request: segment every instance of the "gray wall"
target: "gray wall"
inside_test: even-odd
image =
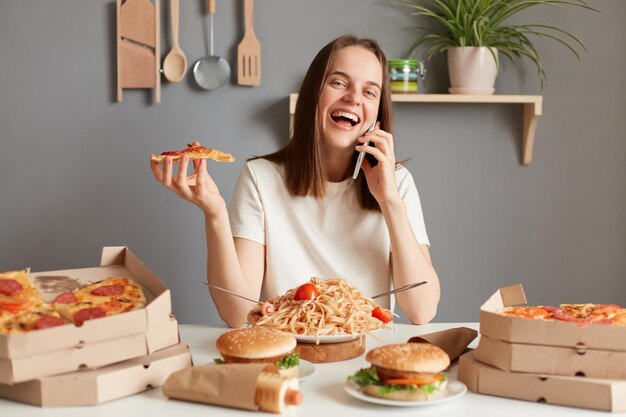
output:
[[[184,323],[216,323],[220,320],[204,289],[195,282],[205,279],[206,247],[201,213],[193,206],[178,199],[154,181],[148,168],[147,154],[177,148],[195,139],[237,155],[236,164],[211,164],[211,172],[228,202],[240,168],[248,156],[273,151],[286,142],[288,133],[288,94],[295,92],[314,54],[331,39],[347,31],[379,39],[389,58],[402,56],[412,42],[411,33],[403,29],[413,22],[405,12],[375,0],[257,0],[254,26],[263,48],[263,83],[257,88],[238,87],[233,80],[228,86],[211,92],[197,89],[190,74],[181,84],[162,84],[162,104],[155,105],[146,91],[125,91],[123,103],[115,103],[115,9],[113,1],[83,1],[1,0],[0,9],[0,270],[30,266],[36,271],[97,265],[102,245],[129,245],[172,289],[175,314]],[[397,104],[395,137],[398,159],[412,157],[409,164],[421,195],[436,268],[442,283],[442,300],[436,321],[478,321],[479,305],[499,286],[522,282],[532,303],[589,302],[626,304],[626,84],[625,25],[626,1],[593,1],[603,14],[549,10],[527,12],[522,23],[539,21],[563,26],[581,36],[589,50],[579,62],[561,46],[545,41],[537,44],[549,77],[545,87],[543,116],[539,121],[533,162],[528,168],[520,165],[521,107],[513,105]],[[242,33],[242,1],[218,1],[215,22],[215,51],[233,63]],[[180,41],[191,65],[205,53],[205,0],[182,0]],[[500,94],[540,94],[539,81],[530,63],[515,66],[505,61],[496,86]],[[428,63],[429,79],[425,92],[445,92],[448,83],[444,58]],[[162,3],[163,17],[162,54],[171,47],[166,3]]]

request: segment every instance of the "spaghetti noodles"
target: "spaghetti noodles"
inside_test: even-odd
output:
[[[255,307],[248,315],[248,320],[251,324],[275,329],[284,332],[302,335],[316,336],[341,335],[349,334],[354,335],[361,335],[386,326],[382,321],[372,316],[372,312],[377,306],[371,299],[364,296],[362,292],[345,281],[340,279],[331,279],[311,278],[310,282],[316,286],[318,291],[317,297],[313,300],[294,301],[295,288],[288,290],[286,294],[274,298],[268,301],[277,309],[272,313],[262,316],[260,306]]]

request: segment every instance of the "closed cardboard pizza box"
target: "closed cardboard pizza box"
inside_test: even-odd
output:
[[[478,361],[506,371],[537,373],[567,376],[583,376],[595,378],[626,379],[626,352],[591,349],[525,344],[511,343],[491,338],[483,335],[474,353],[474,358]]]
[[[154,388],[162,386],[170,374],[178,370],[192,365],[191,354],[187,343],[179,343],[146,356],[141,357],[93,370],[73,372],[55,376],[50,376],[13,385],[0,385],[0,397],[29,404],[45,407],[61,407],[94,405],[142,392]]]
[[[479,362],[474,359],[474,352],[468,352],[460,357],[458,368],[458,379],[466,385],[470,391],[477,393],[550,404],[605,411],[621,412],[626,411],[626,381],[620,380],[557,376],[543,374],[507,372]]]
[[[508,317],[497,313],[505,307],[522,304],[527,302],[521,283],[507,287],[501,288],[497,291],[480,307],[480,334],[495,339],[515,343],[556,346],[584,349],[593,349],[626,352],[626,326],[622,326],[599,324],[591,324],[583,328],[579,327],[576,323],[552,320],[537,320],[515,317]]]
[[[171,313],[171,296],[169,290],[150,269],[145,266],[127,247],[105,247],[102,252],[101,265],[97,267],[31,273],[30,278],[43,295],[44,301],[50,302],[60,293],[109,277],[128,277],[143,288],[147,303],[144,308],[112,316],[86,321],[79,327],[72,324],[10,335],[0,334],[0,383],[9,384],[59,373],[99,367],[145,355],[178,342],[177,324]]]
[[[148,329],[146,333],[141,333],[85,344],[81,347],[66,348],[25,357],[10,359],[0,359],[0,384],[12,384],[35,379],[44,376],[54,375],[82,370],[94,369],[142,356],[179,343],[178,323],[174,317],[166,322],[160,323]]]

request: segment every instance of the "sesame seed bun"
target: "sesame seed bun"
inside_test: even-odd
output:
[[[297,343],[295,337],[262,327],[251,327],[239,329],[229,331],[219,336],[216,342],[216,348],[220,351],[226,362],[232,361],[241,362],[270,362],[281,359],[295,348]]]
[[[408,372],[433,373],[437,373],[446,369],[450,365],[450,360],[448,356],[443,350],[436,346],[426,343],[407,343],[403,344],[397,344],[385,345],[369,351],[366,356],[366,360],[376,366],[392,370]]]

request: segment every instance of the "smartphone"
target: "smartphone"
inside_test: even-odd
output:
[[[353,174],[353,179],[357,178],[362,165],[363,159],[366,157],[372,167],[378,163],[377,159],[372,155],[368,154],[364,151],[360,151],[358,155],[355,167]],[[375,120],[368,129],[366,133],[373,131],[377,121]],[[366,146],[370,146],[369,141],[364,144]]]

